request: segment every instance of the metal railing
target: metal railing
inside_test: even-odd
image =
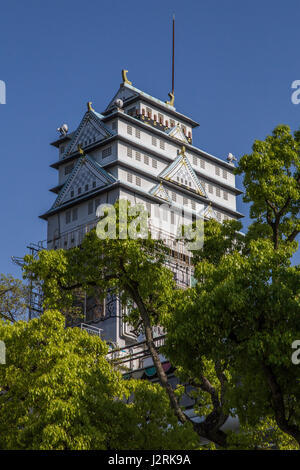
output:
[[[145,340],[132,345],[131,345],[114,349],[108,352],[107,357],[110,361],[111,359],[115,365],[119,366],[124,369],[129,370],[136,370],[141,369],[145,367],[151,366],[153,364],[150,352],[148,348]],[[164,334],[155,338],[154,339],[154,343],[158,351],[165,343],[166,334]],[[146,360],[150,361],[152,364],[145,364]]]

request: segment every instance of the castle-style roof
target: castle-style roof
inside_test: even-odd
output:
[[[67,145],[64,153],[62,158],[65,158],[77,151],[78,145],[84,148],[89,145],[96,142],[102,141],[114,135],[114,132],[106,126],[102,120],[103,116],[102,114],[98,113],[92,108],[89,102],[87,112],[85,113],[81,122],[77,129],[74,133],[70,141]]]
[[[170,181],[178,185],[188,189],[194,191],[203,197],[207,197],[205,190],[199,180],[189,161],[189,160],[185,153],[185,147],[182,147],[182,149],[175,160],[166,168],[162,172],[159,176],[163,179]]]
[[[170,204],[172,203],[171,199],[169,196],[167,191],[164,187],[162,183],[160,183],[156,185],[150,190],[150,194],[159,198],[169,203]]]
[[[193,127],[200,126],[197,122],[186,116],[178,112],[175,107],[170,104],[152,96],[135,87],[131,83],[125,82],[121,84],[119,89],[112,99],[109,103],[103,114],[106,115],[112,112],[116,108],[115,101],[121,98],[125,105],[138,99],[142,99],[142,100],[160,108],[164,112],[172,115],[178,119],[184,121],[188,123]]]
[[[47,213],[47,214],[71,201],[79,196],[81,197],[88,193],[94,192],[117,181],[115,177],[108,172],[98,163],[88,155],[82,154],[60,191],[51,209]]]

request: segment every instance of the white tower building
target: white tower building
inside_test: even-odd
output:
[[[220,221],[243,217],[236,209],[236,196],[242,193],[235,185],[233,158],[231,154],[227,162],[193,146],[193,131],[199,123],[176,111],[173,100],[164,102],[145,93],[133,86],[123,70],[123,83],[104,111],[100,114],[93,109],[91,102],[78,127],[74,132],[68,133],[67,126],[62,126],[60,138],[51,144],[58,149],[58,159],[50,166],[58,170],[58,184],[49,190],[58,195],[51,209],[40,216],[48,222],[47,245],[49,249],[68,248],[79,245],[87,232],[97,224],[96,209],[102,203],[113,203],[122,197],[134,204],[143,203],[151,214],[152,232],[159,231],[170,247],[170,267],[174,271],[178,285],[184,287],[190,285],[192,278],[190,256],[183,244],[175,241],[170,229],[176,222],[175,212],[167,212],[158,220],[154,205],[166,203],[179,210],[183,209],[193,217],[202,212],[206,218],[213,217]],[[122,321],[121,307],[115,298],[100,305],[85,305],[85,322],[103,329],[103,338],[123,347],[135,342],[136,338],[128,325]],[[84,150],[85,158],[81,155],[80,148]],[[165,227],[160,225],[162,219]]]

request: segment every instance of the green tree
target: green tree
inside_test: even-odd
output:
[[[4,319],[11,322],[25,319],[27,310],[28,302],[28,294],[29,294],[27,286],[24,285],[21,280],[13,278],[11,275],[0,274],[0,318]]]
[[[128,319],[137,329],[142,328],[162,386],[167,392],[174,414],[181,423],[186,423],[188,418],[180,406],[177,395],[169,385],[153,340],[152,325],[162,324],[168,331],[165,352],[177,368],[177,372],[183,381],[192,385],[196,411],[204,418],[198,423],[193,423],[193,427],[200,438],[205,438],[222,447],[262,448],[274,444],[280,447],[292,447],[299,443],[299,369],[291,363],[291,341],[300,338],[299,313],[299,267],[290,266],[290,258],[297,247],[296,238],[299,231],[299,133],[292,136],[288,127],[280,126],[263,142],[255,141],[252,153],[241,158],[237,171],[244,174],[245,202],[251,202],[251,216],[254,221],[245,237],[240,233],[241,224],[233,220],[220,224],[212,220],[206,223],[204,248],[194,254],[196,286],[184,291],[176,290],[172,273],[165,267],[167,253],[162,243],[152,239],[118,240],[118,234],[121,230],[118,222],[116,239],[100,240],[93,231],[85,239],[80,247],[67,251],[41,252],[37,260],[27,258],[26,273],[43,282],[46,305],[66,311],[73,305],[76,289],[80,288],[92,294],[97,289],[104,297],[109,292],[119,294],[124,305],[130,306]],[[239,416],[241,431],[238,436],[225,432],[223,426],[230,415]]]
[[[26,323],[21,321],[11,324],[0,322],[0,339],[6,343],[6,365],[0,365],[0,449],[136,449],[178,449],[194,448],[196,444],[195,436],[190,426],[180,426],[168,405],[168,397],[162,388],[143,381],[123,380],[121,375],[106,358],[108,350],[107,345],[97,337],[91,336],[77,328],[65,328],[65,318],[56,311],[47,311],[39,318]]]
[[[222,225],[210,220],[206,225],[204,247],[194,256],[197,285],[184,293],[166,324],[168,329],[167,353],[184,378],[199,387],[199,379],[206,367],[206,361],[211,361],[218,377],[221,369],[224,373],[216,387],[217,399],[225,412],[238,415],[242,427],[253,430],[265,423],[274,423],[265,427],[270,441],[280,446],[273,433],[281,434],[290,446],[300,445],[300,369],[291,362],[292,342],[300,337],[300,266],[291,266],[291,258],[298,246],[296,238],[300,230],[299,210],[300,198],[299,171],[299,132],[293,137],[288,126],[280,126],[264,141],[255,141],[252,153],[241,158],[236,173],[244,175],[245,201],[251,202],[250,215],[254,220],[245,238],[240,234],[241,224],[234,221],[226,222]],[[247,431],[235,439],[248,437],[252,434]],[[253,438],[252,445],[257,441]]]
[[[89,295],[101,295],[114,294],[119,296],[123,305],[127,307],[128,314],[127,318],[136,330],[141,330],[145,335],[146,342],[155,365],[161,386],[165,389],[176,418],[183,424],[190,422],[194,429],[201,439],[208,439],[219,445],[225,445],[226,435],[220,428],[227,418],[222,411],[214,398],[215,394],[207,379],[203,386],[211,398],[213,410],[204,422],[196,423],[190,420],[179,405],[178,396],[169,383],[153,338],[152,327],[163,323],[168,314],[173,311],[177,295],[173,273],[165,265],[168,253],[162,241],[149,238],[143,239],[119,239],[119,232],[124,229],[120,225],[120,220],[124,220],[124,211],[127,211],[128,227],[134,218],[130,214],[130,206],[116,203],[117,222],[116,239],[99,239],[95,231],[91,231],[85,238],[80,246],[69,250],[41,251],[37,260],[30,256],[26,258],[25,275],[30,276],[33,282],[43,282],[45,307],[50,308],[57,308],[67,314],[75,302],[78,289],[82,289]],[[114,222],[106,215],[108,224]]]

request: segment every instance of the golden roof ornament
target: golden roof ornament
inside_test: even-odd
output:
[[[132,82],[128,80],[127,76],[128,70],[124,69],[122,70],[122,74],[123,86],[126,82],[126,84],[131,85],[132,85]]]
[[[79,143],[77,148],[79,153],[83,158],[84,160],[85,156],[85,153],[80,144]]]
[[[184,157],[185,155],[185,150],[186,150],[185,146],[182,146],[182,147],[179,153],[181,155]]]
[[[167,103],[166,104],[173,106],[174,106],[174,103],[175,97],[173,92],[169,92],[171,93],[168,93],[168,95],[170,98],[170,100],[165,102]]]
[[[87,103],[87,107],[88,111],[94,111],[94,110],[92,106],[92,102],[90,101]]]

